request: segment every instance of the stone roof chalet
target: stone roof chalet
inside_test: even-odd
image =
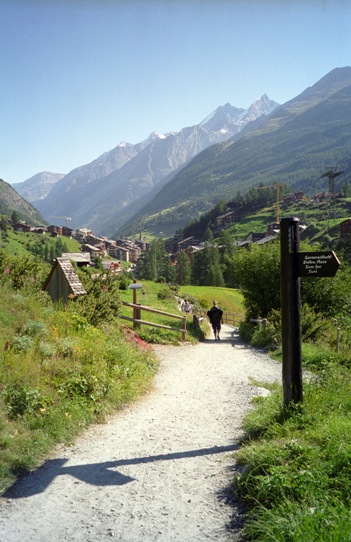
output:
[[[64,300],[62,301],[67,302],[69,298],[74,298],[80,295],[83,295],[87,293],[82,285],[70,260],[63,258],[57,258],[54,263],[48,277],[43,286],[43,289],[49,293],[53,301]]]

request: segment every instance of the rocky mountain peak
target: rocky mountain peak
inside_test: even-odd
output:
[[[245,111],[245,117],[251,121],[254,120],[263,115],[268,115],[275,109],[280,105],[276,102],[270,100],[266,94],[263,94],[261,98],[253,102],[249,108]]]
[[[99,233],[105,233],[107,222],[115,221],[126,214],[129,206],[143,205],[145,198],[158,185],[168,181],[172,175],[198,154],[208,147],[227,140],[233,136],[240,133],[247,123],[270,110],[272,102],[265,95],[247,110],[233,106],[228,102],[220,106],[199,124],[182,128],[179,132],[170,132],[165,134],[155,130],[144,140],[134,145],[123,141],[116,147],[89,163],[76,168],[55,183],[44,198],[36,194],[35,204],[44,216],[59,215],[72,217],[72,226],[77,227],[83,224],[88,225]]]

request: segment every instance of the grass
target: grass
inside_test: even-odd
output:
[[[71,303],[67,306],[53,305],[50,299],[31,278],[27,272],[23,285],[16,290],[10,284],[12,274],[5,274],[0,280],[2,306],[0,324],[0,494],[6,490],[21,472],[34,468],[40,464],[58,442],[69,443],[90,424],[104,421],[108,415],[147,391],[150,387],[157,369],[157,361],[147,343],[179,344],[182,334],[141,326],[137,335],[118,318],[110,318],[93,327],[79,311],[79,304]],[[145,297],[138,291],[138,302],[161,310],[179,315],[177,299],[173,291],[166,299],[158,294],[166,289],[166,285],[149,282],[142,282],[146,292]],[[193,343],[204,335],[192,327],[192,316],[187,317],[187,340]],[[178,320],[153,313],[149,320],[174,326]],[[132,289],[119,291],[120,299],[133,302]],[[125,307],[121,309],[130,315],[132,309]]]
[[[145,291],[144,296],[141,289],[137,290],[137,303],[151,308],[179,316],[185,316],[185,314],[179,312],[178,305],[175,293],[167,285],[150,281],[142,281],[142,285]],[[180,319],[154,313],[147,311],[141,311],[141,319],[153,323],[179,328],[179,332],[176,332],[144,325],[137,329],[138,335],[143,339],[149,343],[178,344],[182,337],[181,333],[182,323]],[[187,333],[187,340],[196,343],[197,337],[192,327],[192,316],[187,316],[187,328],[190,333]],[[122,301],[133,303],[133,291],[130,289],[120,291]],[[129,317],[133,317],[133,308],[123,306],[121,310],[121,314]],[[127,326],[132,327],[132,322],[125,321]]]
[[[254,232],[263,232],[267,231],[268,225],[275,222],[275,212],[273,208],[266,208],[256,213],[248,215],[244,217],[236,224],[230,227],[228,230],[236,241],[240,241],[244,239],[249,233]]]
[[[280,217],[295,216],[299,218],[301,222],[305,222],[309,226],[314,226],[313,230],[308,230],[301,237],[313,242],[320,242],[322,236],[327,233],[333,238],[339,238],[339,231],[338,224],[350,216],[350,212],[351,198],[341,198],[334,201],[321,201],[320,203],[313,205],[307,200],[291,204],[287,207],[281,204],[280,211]],[[228,231],[236,241],[241,241],[251,232],[266,232],[269,224],[275,222],[276,210],[275,204],[242,217],[238,223],[231,226]]]
[[[243,298],[239,291],[229,288],[219,288],[200,286],[181,286],[178,293],[183,297],[190,299],[194,304],[194,312],[202,310],[206,310],[212,306],[213,296],[215,295],[218,302],[222,309],[228,312],[237,314],[239,318],[244,316],[244,311],[242,303]],[[203,334],[197,332],[192,323],[193,318],[192,314],[186,315],[179,311],[176,292],[173,290],[169,289],[167,285],[150,281],[140,281],[146,293],[142,296],[141,289],[137,290],[137,303],[180,316],[186,317],[188,330],[187,341],[194,343],[199,339],[203,338]],[[162,342],[165,344],[178,344],[181,337],[181,321],[177,319],[148,312],[142,312],[141,316],[144,320],[179,328],[179,333],[158,329],[157,330],[143,325],[138,329],[138,333],[142,338],[148,342]],[[132,290],[128,289],[121,292],[121,300],[132,303],[133,301],[133,294]],[[132,309],[129,307],[122,307],[121,314],[132,317]],[[159,294],[168,290],[170,294],[169,297],[161,298]],[[132,323],[126,322],[129,327],[132,327]]]
[[[32,252],[28,249],[29,245],[33,245],[39,243],[47,244],[49,248],[55,245],[58,239],[50,237],[48,234],[43,235],[26,232],[15,232],[12,228],[8,228],[6,235],[2,233],[0,237],[0,248],[11,247],[11,252],[13,255],[24,256],[33,256]],[[81,244],[74,239],[66,237],[60,238],[67,248],[69,252],[80,252]]]
[[[18,292],[3,282],[0,286],[2,303],[0,328],[0,494],[6,490],[20,472],[36,467],[42,461],[58,442],[70,443],[88,424],[104,421],[106,416],[149,389],[157,368],[157,362],[150,348],[144,343],[136,341],[133,334],[125,331],[119,320],[113,320],[95,327],[89,324],[86,319],[75,312],[75,307],[54,307],[47,294],[28,285]]]
[[[351,400],[349,390],[350,370],[328,361],[326,349],[321,356],[317,349],[307,348],[309,366],[316,376],[304,382],[304,402],[287,409],[283,409],[280,385],[269,386],[271,392],[268,398],[257,398],[255,408],[245,421],[246,440],[236,457],[242,468],[235,481],[237,495],[247,503],[249,510],[244,529],[247,539],[263,542],[313,542],[318,541],[343,542],[351,539]]]
[[[212,305],[213,300],[216,299],[223,311],[234,313],[242,317],[244,316],[243,297],[239,290],[230,288],[206,286],[192,286],[182,286],[180,289],[180,294],[184,294],[196,299],[204,310],[208,310]]]

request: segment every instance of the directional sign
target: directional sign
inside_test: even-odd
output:
[[[339,260],[333,251],[328,252],[301,252],[296,254],[298,266],[298,277],[331,277],[335,276],[340,264]]]

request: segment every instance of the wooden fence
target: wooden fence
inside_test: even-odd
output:
[[[224,311],[223,314],[223,323],[237,327],[239,326],[240,321],[244,319],[244,315],[231,312],[228,312]],[[197,315],[200,317],[207,317],[207,311],[202,311]]]
[[[138,304],[126,302],[122,301],[123,305],[133,308],[133,317],[121,316],[119,318],[133,322],[133,328],[135,329],[143,325],[148,325],[157,328],[161,328],[166,329],[177,332],[181,332],[183,341],[187,340],[186,339],[186,317],[177,315],[159,310],[148,307]],[[177,319],[182,320],[181,328],[177,327],[169,326],[146,321],[141,319],[141,311],[145,311],[158,314]]]

